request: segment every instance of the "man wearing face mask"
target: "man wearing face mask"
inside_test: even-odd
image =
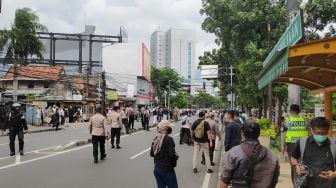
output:
[[[330,125],[327,119],[323,117],[317,117],[311,120],[310,124],[312,135],[306,138],[301,138],[301,140],[297,141],[293,149],[290,162],[298,176],[303,176],[304,172],[303,165],[304,165],[311,169],[312,173],[312,177],[308,179],[306,184],[303,188],[315,188],[319,187],[328,188],[332,188],[336,187],[336,179],[334,179],[335,169],[335,163],[334,159],[335,151],[334,146],[335,148],[334,140],[329,139],[327,136],[328,130]]]

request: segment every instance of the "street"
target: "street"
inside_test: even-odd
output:
[[[153,174],[153,160],[149,155],[150,144],[156,133],[155,128],[150,131],[139,131],[130,135],[123,135],[121,139],[121,150],[111,149],[111,144],[107,142],[106,146],[107,158],[97,164],[93,164],[92,149],[92,145],[88,144],[63,150],[59,150],[60,146],[73,140],[85,139],[89,137],[87,126],[83,125],[66,127],[65,130],[25,135],[25,156],[18,156],[8,157],[8,137],[0,137],[0,187],[30,188],[47,188],[70,187],[78,188],[95,187],[139,187],[143,188],[156,187],[155,180]],[[200,173],[194,174],[192,171],[192,163],[193,147],[185,145],[178,145],[180,128],[178,125],[174,127],[171,135],[174,139],[176,146],[176,150],[180,157],[176,168],[175,168],[178,181],[179,187],[209,187],[210,174],[206,175],[206,167],[200,164],[198,167]],[[218,176],[218,165],[211,176]],[[137,123],[136,127],[141,126]]]

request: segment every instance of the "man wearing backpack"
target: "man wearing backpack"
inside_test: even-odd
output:
[[[335,162],[336,148],[335,141],[327,137],[328,130],[330,125],[328,120],[323,117],[317,117],[312,119],[310,123],[310,127],[312,132],[311,136],[302,138],[296,142],[292,151],[290,160],[292,167],[295,171],[298,176],[304,176],[304,168],[309,168],[312,173],[312,177],[306,180],[306,184],[300,187],[305,188],[315,188],[319,187],[324,188],[332,188],[336,187],[336,180],[334,176],[335,172]]]
[[[280,173],[279,168],[280,170],[278,159],[273,155],[272,151],[263,146],[259,143],[258,138],[260,134],[260,125],[255,122],[248,121],[243,124],[241,129],[242,133],[243,140],[240,145],[234,147],[230,150],[224,154],[223,161],[223,166],[221,174],[220,188],[227,188],[230,186],[234,188],[275,188]]]
[[[199,119],[194,122],[191,128],[192,134],[191,133],[192,139],[194,140],[194,144],[193,165],[193,172],[196,173],[198,172],[197,167],[198,158],[200,150],[202,147],[205,156],[205,160],[207,168],[207,173],[212,173],[213,171],[211,168],[211,164],[209,154],[209,146],[210,148],[213,144],[211,138],[209,141],[210,135],[210,128],[209,124],[205,120],[205,113],[201,111],[200,113],[199,111]]]
[[[24,129],[27,133],[28,131],[28,129],[27,124],[25,118],[22,113],[21,114],[20,107],[21,106],[19,103],[15,103],[12,105],[12,109],[8,116],[7,121],[7,125],[9,129],[9,136],[10,144],[9,142],[10,150],[10,156],[14,156],[15,154],[15,139],[16,135],[18,136],[19,144],[19,149],[20,155],[23,155],[24,139]]]

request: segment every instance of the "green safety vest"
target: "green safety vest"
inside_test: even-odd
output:
[[[286,137],[286,143],[294,143],[302,137],[306,137],[308,136],[308,132],[305,119],[303,116],[296,116],[298,117],[288,116],[290,117],[286,117],[286,124],[287,128]]]

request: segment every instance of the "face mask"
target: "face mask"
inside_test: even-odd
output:
[[[314,133],[313,137],[315,141],[320,143],[324,142],[327,138],[327,136],[325,135],[315,135]]]

